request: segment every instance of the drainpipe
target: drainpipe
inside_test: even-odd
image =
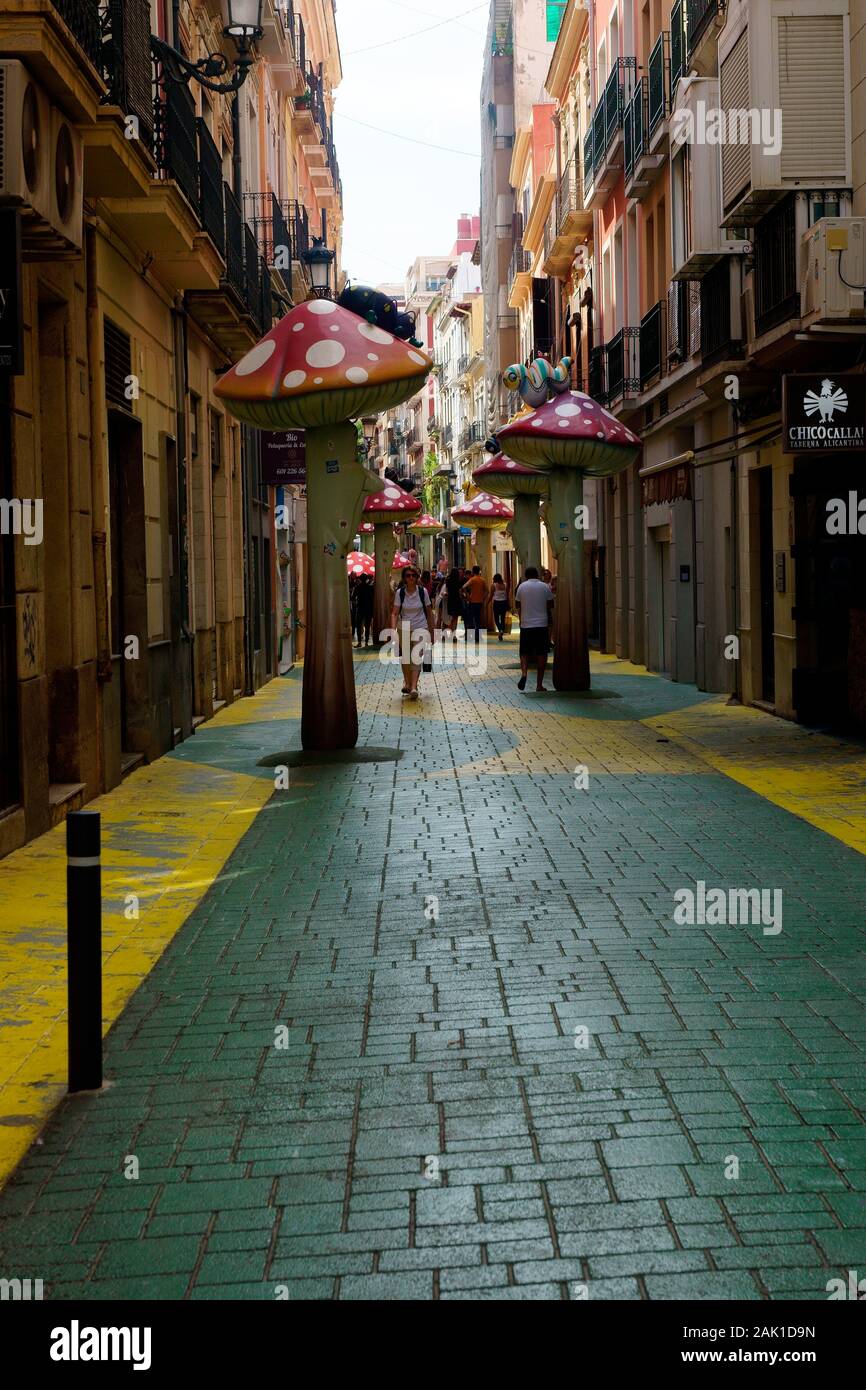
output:
[[[240,116],[239,93],[233,95],[231,107],[232,141],[233,145],[232,154],[232,178],[233,190],[238,200],[242,205],[242,172],[240,126]]]
[[[178,620],[180,641],[188,646],[189,710],[184,699],[181,714],[182,738],[191,735],[195,696],[195,683],[193,649],[194,635],[190,622],[188,520],[188,482],[186,448],[186,405],[189,390],[188,369],[188,322],[184,299],[182,294],[178,300],[178,307],[172,309],[173,347],[175,361],[176,407],[177,532],[179,604]]]
[[[107,445],[102,416],[99,366],[101,354],[99,305],[97,287],[97,234],[95,224],[88,220],[85,225],[86,333],[89,388],[90,463],[91,491],[91,537],[94,571],[94,592],[96,635],[96,672],[98,685],[103,686],[112,679],[111,645],[109,620],[106,515],[106,484],[108,472]],[[103,701],[99,698],[96,709],[97,727],[97,777],[99,789],[105,790],[104,714]]]
[[[737,655],[734,665],[734,685],[733,696],[742,704],[742,670],[739,649],[740,634],[739,629],[739,533],[738,506],[739,499],[738,480],[738,456],[734,455],[730,464],[731,553],[731,592],[732,624],[737,640]],[[736,422],[733,405],[729,410],[730,429],[732,434],[736,427]]]
[[[561,159],[561,126],[560,113],[557,109],[552,117],[555,139],[555,160],[556,182],[554,198],[554,216],[558,223],[559,209],[559,198],[562,174]],[[564,354],[562,339],[562,296],[564,285],[554,279],[556,289],[554,302],[555,316],[554,330],[555,342],[554,362],[558,361]]]

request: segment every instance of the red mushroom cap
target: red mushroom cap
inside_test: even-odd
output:
[[[520,415],[497,432],[497,438],[514,458],[530,467],[551,469],[558,467],[577,468],[591,476],[605,476],[627,467],[637,456],[641,447],[641,439],[590,396],[580,392],[570,391],[557,396],[538,408]]]
[[[369,521],[363,521],[360,525],[358,529],[360,533],[370,534],[375,532],[375,527],[373,523]]]
[[[422,513],[418,518],[408,523],[408,528],[411,532],[423,535],[436,533],[442,530],[442,524],[438,519],[426,513]]]
[[[468,502],[452,510],[452,518],[459,522],[483,529],[501,529],[513,520],[514,514],[512,509],[499,499],[486,492],[481,492]]]
[[[348,575],[373,575],[375,568],[374,558],[362,552],[351,551],[346,558]]]
[[[397,570],[401,570],[406,567],[411,565],[412,563],[407,552],[396,552],[392,565],[392,571]]]
[[[386,480],[381,491],[368,496],[365,501],[363,512],[364,520],[375,524],[403,520],[421,512],[421,504],[396,484]]]
[[[501,453],[492,456],[472,473],[474,484],[501,498],[508,498],[523,495],[545,496],[549,490],[548,475],[538,469],[528,467],[505,454]]]
[[[427,376],[432,364],[430,357],[329,299],[314,299],[294,307],[254,347],[219,380],[214,390],[240,421],[263,428],[308,427],[336,423],[395,405],[411,396]]]

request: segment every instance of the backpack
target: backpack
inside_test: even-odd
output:
[[[425,619],[428,611],[428,605],[425,590],[419,583],[418,589],[421,599],[422,607]],[[402,615],[403,606],[405,595],[405,584],[401,583],[398,587],[397,593],[399,594],[400,603],[399,604],[399,610]]]

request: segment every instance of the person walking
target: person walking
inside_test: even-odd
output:
[[[502,575],[498,573],[493,576],[492,591],[492,604],[494,620],[500,642],[504,640],[505,622],[508,605],[508,590]]]
[[[374,581],[371,575],[363,575],[358,577],[354,593],[354,625],[357,638],[356,647],[371,645],[371,628],[374,604]]]
[[[452,568],[440,589],[438,597],[438,609],[439,625],[443,632],[449,631],[453,639],[463,608],[461,593],[461,582],[460,573],[456,568]]]
[[[537,675],[536,692],[545,693],[544,678],[547,662],[551,619],[554,602],[554,596],[549,585],[539,579],[537,567],[531,566],[526,569],[524,578],[516,591],[515,600],[520,622],[520,649],[521,677],[518,682],[518,690],[525,690],[530,660],[534,662]]]
[[[414,566],[406,566],[402,572],[402,580],[395,592],[390,626],[396,631],[403,677],[402,695],[416,701],[419,697],[418,684],[421,664],[427,665],[432,647],[433,635],[433,614],[428,593],[419,584],[419,570]]]
[[[475,565],[463,588],[463,596],[467,603],[467,609],[465,621],[465,636],[467,641],[470,627],[474,629],[474,638],[476,646],[480,639],[479,635],[486,601],[488,596],[488,587],[481,573],[480,567]]]

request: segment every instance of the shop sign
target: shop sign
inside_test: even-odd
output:
[[[783,453],[809,453],[862,451],[866,445],[866,375],[850,374],[831,375],[788,375],[783,378]]]
[[[278,486],[306,484],[305,430],[295,430],[281,431],[260,431],[260,451],[262,484]]]

